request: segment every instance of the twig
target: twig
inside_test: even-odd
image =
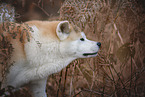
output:
[[[84,75],[78,66],[77,64],[76,66],[78,70],[79,70],[82,75]],[[90,87],[90,86],[86,78],[85,79],[87,83],[88,87]]]
[[[117,28],[116,24],[114,22],[113,25],[115,30],[116,30],[119,37],[122,44],[124,44],[123,39],[121,36],[121,35],[118,29]]]
[[[68,72],[68,67],[66,67],[65,76],[64,87],[63,92],[63,96],[65,92],[65,88],[67,79],[67,72],[68,74],[67,70]]]
[[[43,8],[38,5],[34,3],[32,4],[36,6],[39,8],[48,16],[50,16]]]
[[[59,97],[59,92],[61,84],[62,72],[64,71],[61,71],[60,76],[58,87],[57,93],[57,97]]]
[[[83,91],[92,92],[92,93],[100,95],[104,95],[106,97],[112,97],[108,95],[107,94],[98,92],[93,90],[83,89],[81,90]]]
[[[70,85],[70,97],[72,97],[72,93],[73,83],[74,73],[74,69],[76,65],[76,61],[75,60],[74,65],[72,69],[72,73]]]

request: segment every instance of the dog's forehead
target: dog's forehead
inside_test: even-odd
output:
[[[78,37],[82,37],[85,38],[86,37],[85,33],[81,31],[81,30],[78,26],[74,25],[73,24],[73,28]]]
[[[80,28],[74,25],[72,25],[74,26],[70,25],[70,31],[71,31],[69,36],[68,39],[71,40],[76,40],[83,37],[84,35],[82,31],[81,32]]]
[[[81,29],[77,26],[73,24],[70,24],[71,28],[77,33],[81,32]]]

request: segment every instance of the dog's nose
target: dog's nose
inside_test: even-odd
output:
[[[97,44],[100,48],[101,47],[101,43],[99,42],[97,42]]]

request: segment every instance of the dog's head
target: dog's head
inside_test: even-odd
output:
[[[101,43],[99,42],[92,41],[87,39],[83,31],[82,33],[81,30],[77,27],[73,26],[67,21],[62,21],[57,25],[56,32],[56,33],[58,37],[60,40],[60,51],[62,55],[67,56],[68,56],[76,58],[82,58],[93,57],[97,56],[98,51],[101,45]]]

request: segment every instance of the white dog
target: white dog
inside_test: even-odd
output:
[[[5,28],[5,31],[2,31],[2,26],[0,29],[4,36],[5,37],[11,42],[13,49],[9,63],[13,63],[13,65],[9,68],[9,72],[6,75],[4,85],[10,85],[16,88],[18,88],[27,84],[29,84],[31,92],[34,97],[47,97],[45,91],[47,79],[48,76],[54,73],[56,73],[60,71],[68,65],[69,63],[78,58],[84,58],[93,57],[97,56],[98,51],[102,43],[93,41],[87,39],[84,33],[80,31],[81,30],[77,27],[72,25],[67,21],[30,21],[23,24],[15,24],[15,27],[11,26],[11,25],[8,27],[10,32],[11,31],[17,33],[16,39],[13,39],[9,33],[7,28]],[[32,30],[25,30],[27,29],[26,25],[32,28]],[[20,38],[24,39],[20,42],[19,40]],[[29,34],[30,41],[28,41],[28,36]],[[23,31],[23,35],[22,37],[22,33]],[[29,31],[26,33],[24,32]]]

